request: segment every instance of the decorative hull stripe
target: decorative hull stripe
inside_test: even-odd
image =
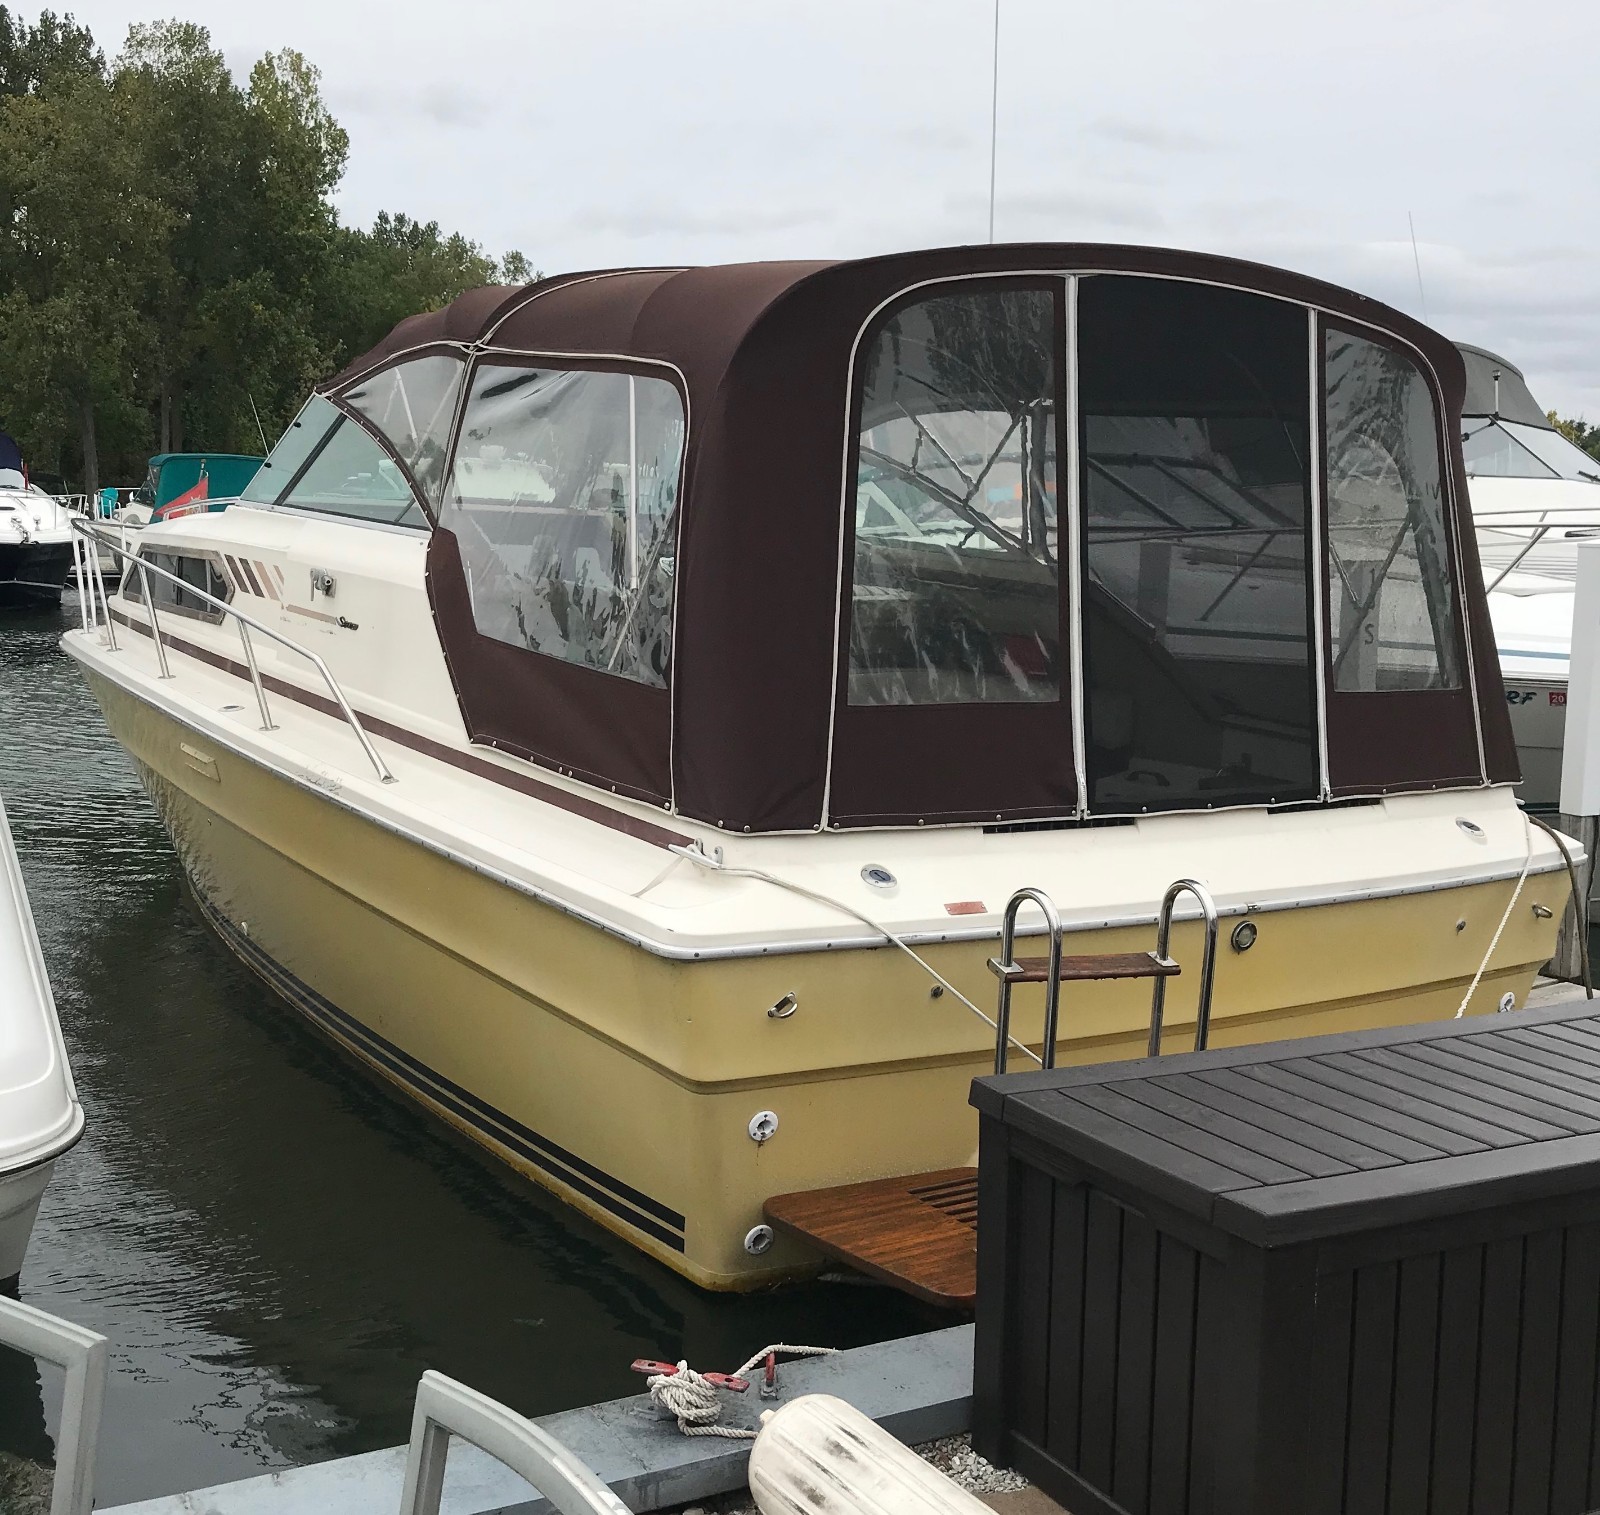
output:
[[[450,747],[358,709],[357,716],[369,734],[378,735],[427,756],[661,848],[690,845],[692,839],[651,822],[618,812],[604,805]],[[247,682],[251,678],[247,665],[162,630],[163,644]],[[334,700],[308,691],[263,671],[261,683],[273,693],[340,720],[343,714]],[[113,608],[110,614],[115,621],[146,637],[152,634],[147,624]]]
[[[276,962],[232,924],[195,886],[192,891],[205,917],[228,946],[282,997],[325,1031],[383,1067],[414,1092],[442,1106],[491,1141],[510,1150],[557,1181],[578,1192],[620,1220],[678,1252],[685,1251],[685,1217],[536,1132],[417,1060],[324,998]]]

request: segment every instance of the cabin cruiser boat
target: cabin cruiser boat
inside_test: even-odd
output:
[[[0,607],[42,604],[59,601],[72,558],[72,534],[66,504],[28,482],[20,451],[12,438],[0,432]]]
[[[1523,777],[1518,793],[1533,808],[1551,810],[1558,807],[1578,541],[1600,535],[1600,464],[1554,428],[1533,397],[1521,371],[1506,360],[1480,348],[1458,343],[1466,365],[1467,384],[1462,421],[1464,458],[1496,640]]]
[[[13,1293],[43,1194],[60,1156],[80,1139],[84,1123],[4,807],[0,803],[0,1293]]]
[[[224,509],[250,482],[265,460],[259,455],[164,453],[150,457],[145,482],[133,491],[118,515],[132,525],[141,526],[153,519],[175,518],[187,514]]]
[[[711,1288],[750,1288],[817,1262],[761,1223],[769,1196],[968,1161],[976,1141],[967,1088],[995,1059],[990,958],[1012,891],[1038,885],[1056,901],[1073,953],[1148,949],[1163,890],[1183,873],[1207,885],[1222,915],[1212,1044],[1421,1020],[1519,1003],[1551,949],[1568,886],[1558,847],[1516,808],[1516,761],[1467,506],[1459,440],[1462,360],[1448,341],[1396,311],[1320,282],[1230,259],[1114,246],[954,248],[850,262],[614,271],[476,291],[407,322],[313,397],[235,505],[147,527],[125,574],[63,639],[162,812],[206,918],[237,954],[340,1046],[511,1165],[683,1274]],[[1060,1056],[1080,1061],[1139,1055],[1147,1038],[1148,986],[1105,981],[1068,987]],[[1169,993],[1169,1046],[1194,1034],[1192,974]],[[1014,1030],[1038,1047],[1043,1006],[1018,990]],[[1173,954],[1195,964],[1201,923],[1178,922]]]

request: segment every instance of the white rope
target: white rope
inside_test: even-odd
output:
[[[669,850],[699,866],[728,877],[746,878],[767,883],[841,912],[863,923],[905,953],[942,987],[998,1034],[997,1022],[974,1003],[936,970],[894,931],[845,902],[759,869],[744,867],[731,867],[695,848],[671,846]],[[1017,1038],[1008,1035],[1009,1044],[1043,1067],[1042,1058]]]
[[[680,1431],[687,1436],[712,1436],[727,1439],[755,1439],[758,1433],[751,1429],[721,1425],[722,1400],[717,1386],[688,1366],[687,1361],[679,1361],[676,1373],[652,1375],[646,1383],[653,1402],[676,1420]],[[778,1343],[764,1347],[730,1376],[742,1379],[770,1355],[811,1356],[833,1355],[838,1349]]]
[[[714,1436],[729,1439],[754,1439],[757,1433],[752,1430],[719,1425],[723,1402],[716,1387],[682,1361],[674,1374],[653,1375],[647,1381],[647,1387],[654,1404],[676,1419],[680,1431],[687,1436]]]
[[[1454,1018],[1463,1018],[1469,1004],[1477,990],[1501,939],[1503,932],[1519,899],[1530,871],[1533,855],[1533,829],[1524,814],[1526,845],[1525,859],[1514,889],[1494,934]]]

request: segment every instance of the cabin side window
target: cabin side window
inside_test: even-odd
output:
[[[1348,692],[1457,688],[1461,679],[1443,495],[1437,413],[1428,382],[1412,361],[1397,350],[1331,327],[1324,332],[1329,616],[1333,689]]]
[[[900,307],[865,346],[859,382],[860,402],[847,700],[858,706],[1047,701],[1059,700],[1060,607],[1057,508],[1057,299],[1050,289],[1000,288],[936,296]]]
[[[364,415],[404,463],[429,504],[437,506],[443,481],[447,445],[464,371],[463,361],[447,354],[432,354],[386,369],[341,394],[344,402]]]
[[[686,419],[678,389],[666,379],[634,373],[484,364],[474,376],[439,520],[457,539],[477,631],[496,640],[656,687],[666,687],[670,668],[678,496]]]
[[[1304,308],[1243,292],[1175,281],[1098,275],[1080,281],[1078,303],[1081,486],[1084,512],[1085,716],[1090,807],[1104,811],[1142,811],[1287,801],[1316,795],[1318,778],[1309,570],[1310,418],[1308,331]]]
[[[143,575],[130,563],[120,590],[122,598],[141,606],[145,603],[141,578],[147,581],[150,598],[158,613],[169,612],[212,623],[221,623],[225,612],[190,591],[196,590],[224,602],[232,601],[234,590],[215,559],[208,555],[156,551],[146,546],[141,548],[138,558],[156,570]],[[174,582],[167,574],[175,575],[180,582]]]

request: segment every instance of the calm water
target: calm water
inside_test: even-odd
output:
[[[22,1277],[22,1298],[107,1335],[113,1353],[99,1468],[99,1502],[105,1506],[402,1442],[408,1431],[411,1396],[422,1369],[435,1366],[533,1415],[637,1391],[627,1362],[642,1354],[729,1369],[771,1339],[852,1346],[938,1323],[896,1295],[821,1283],[747,1298],[704,1295],[511,1176],[370,1080],[314,1035],[230,956],[197,919],[153,810],[57,639],[77,610],[70,593],[60,615],[0,613],[0,778],[88,1121],[87,1137],[57,1168]],[[0,1349],[0,1451],[47,1460],[57,1387]]]

